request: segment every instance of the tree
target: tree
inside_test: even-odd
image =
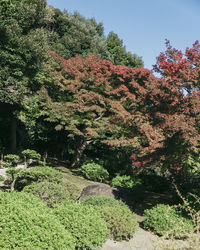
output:
[[[112,60],[113,64],[118,65],[124,65],[131,68],[136,67],[141,67],[143,66],[143,62],[142,59],[135,54],[131,54],[131,52],[127,52],[122,40],[118,37],[118,35],[113,32],[110,32],[108,35],[106,42],[107,42],[107,46],[108,50],[112,57]]]
[[[60,69],[53,73],[57,76],[58,83],[61,89],[56,98],[51,98],[45,90],[42,91],[41,96],[43,104],[43,115],[47,116],[47,120],[55,124],[55,128],[58,130],[65,130],[69,138],[72,138],[73,141],[77,150],[72,166],[78,165],[83,152],[88,145],[95,140],[100,138],[103,142],[106,138],[111,140],[126,137],[128,132],[126,130],[122,131],[121,128],[126,121],[132,118],[132,114],[126,108],[126,100],[124,100],[124,104],[120,99],[120,89],[123,78],[132,78],[131,69],[125,67],[121,67],[114,66],[110,61],[103,61],[94,56],[90,56],[85,59],[78,56],[70,60],[66,60],[58,55],[54,51],[51,53],[60,64]],[[125,92],[129,95],[129,90],[124,86]],[[130,92],[130,99],[132,96]]]
[[[200,94],[199,90],[200,78],[200,45],[198,41],[193,44],[192,48],[187,48],[185,53],[172,47],[167,39],[166,42],[166,51],[157,58],[157,62],[154,66],[154,70],[159,73],[160,73],[164,83],[163,87],[167,85],[171,95],[171,102],[168,103],[168,108],[158,114],[161,120],[165,117],[166,122],[162,125],[168,139],[165,144],[168,146],[168,154],[173,158],[168,157],[169,161],[168,162],[171,167],[177,169],[182,169],[186,162],[191,156],[195,157],[199,152],[199,144],[200,102]],[[173,129],[174,133],[169,132]]]
[[[46,31],[42,28],[42,24],[45,13],[45,9],[46,5],[45,0],[35,1],[30,2],[26,0],[20,1],[15,0],[13,1],[7,1],[3,3],[3,6],[0,10],[0,31],[1,35],[0,40],[0,55],[1,59],[0,66],[0,101],[2,102],[14,104],[15,103],[20,103],[23,95],[39,89],[43,78],[42,69],[44,69],[44,63],[48,58],[48,53],[47,35]]]
[[[131,146],[133,150],[132,160],[135,167],[154,165],[162,166],[173,164],[173,166],[179,166],[187,153],[194,152],[198,148],[199,134],[198,130],[199,100],[199,95],[196,90],[192,91],[190,95],[185,96],[179,81],[172,81],[165,77],[161,79],[154,76],[152,71],[141,68],[130,68],[123,66],[116,66],[108,61],[103,61],[93,56],[85,58],[76,57],[67,61],[52,51],[53,56],[59,62],[60,66],[54,73],[56,75],[60,90],[58,95],[52,99],[45,90],[43,93],[43,109],[48,121],[53,122],[56,126],[56,130],[65,130],[68,136],[72,138],[78,150],[75,158],[77,163],[80,159],[82,153],[88,144],[97,139],[113,147],[122,147]]]
[[[52,22],[50,28],[50,30],[54,32],[51,39],[52,49],[64,58],[69,59],[77,55],[87,56],[92,54],[97,56],[103,59],[110,59],[110,55],[107,49],[106,44],[105,38],[103,36],[103,27],[101,23],[99,24],[96,23],[95,19],[87,19],[82,16],[78,13],[70,14],[66,11],[62,12],[58,9],[54,9],[54,13]]]
[[[12,142],[10,151],[15,152],[16,150],[16,136],[18,112],[24,108],[23,101],[25,96],[30,96],[35,92],[40,89],[43,84],[48,81],[47,66],[49,58],[48,31],[42,27],[45,26],[46,8],[46,0],[33,1],[25,0],[20,1],[18,0],[6,1],[6,0],[1,3],[0,12],[0,31],[1,35],[0,40],[0,100],[0,114],[6,105],[9,106],[9,122],[6,126],[11,126]]]

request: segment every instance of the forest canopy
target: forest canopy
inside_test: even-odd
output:
[[[119,168],[124,164],[124,157],[127,165],[131,162],[134,168],[153,166],[171,169],[182,169],[186,166],[185,162],[191,157],[196,157],[199,152],[200,95],[199,90],[200,68],[200,46],[198,41],[184,53],[172,47],[169,41],[166,42],[166,52],[159,55],[154,70],[162,76],[157,78],[150,70],[143,68],[143,62],[141,57],[127,51],[123,42],[113,30],[105,37],[103,23],[97,23],[94,18],[87,19],[78,13],[70,14],[65,10],[64,12],[47,5],[46,0],[3,0],[0,7],[0,116],[0,149],[1,153],[20,152],[26,148],[36,149],[43,155],[46,151],[51,156],[68,160],[73,167],[78,166],[85,159],[107,158],[104,163],[107,168],[111,167],[109,152],[118,156]]]

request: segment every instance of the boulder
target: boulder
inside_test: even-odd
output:
[[[114,187],[111,187],[107,185],[100,184],[98,185],[90,185],[86,187],[83,189],[81,194],[78,200],[80,202],[86,198],[86,197],[91,196],[106,196],[111,197],[117,199],[121,198],[120,197],[120,193],[118,189]]]

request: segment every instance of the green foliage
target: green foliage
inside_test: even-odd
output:
[[[73,183],[68,182],[64,182],[63,185],[65,188],[70,194],[70,198],[75,201],[80,197],[81,192],[81,188],[80,188],[76,185]]]
[[[22,97],[40,88],[42,83],[41,79],[45,71],[45,64],[48,58],[48,53],[49,47],[47,42],[48,32],[43,29],[42,24],[45,13],[46,4],[45,0],[31,1],[24,0],[20,1],[7,1],[7,7],[4,8],[0,8],[0,31],[1,35],[0,40],[0,55],[1,59],[0,66],[0,98],[1,102],[16,104],[23,104]]]
[[[75,249],[74,241],[71,235],[63,226],[56,217],[52,214],[50,209],[37,198],[32,195],[24,193],[10,192],[12,193],[4,192],[0,192],[0,236],[0,249],[65,249],[71,250]]]
[[[13,165],[9,162],[4,162],[0,164],[5,168],[13,167],[11,166]]]
[[[10,165],[13,167],[17,166],[17,164],[20,159],[21,158],[17,155],[13,154],[9,154],[4,156],[4,160],[12,164]]]
[[[1,174],[0,177],[0,181],[4,181],[5,179]]]
[[[151,209],[145,210],[144,216],[145,214],[144,227],[147,229],[151,229],[156,233],[159,235],[163,236],[164,235],[170,237],[180,238],[185,237],[188,233],[192,233],[194,229],[194,227],[192,223],[192,221],[187,218],[183,217],[183,215],[181,211],[177,208],[170,207],[169,205],[160,204]]]
[[[25,192],[30,193],[38,197],[43,201],[50,207],[66,199],[70,200],[70,194],[63,185],[51,182],[45,181],[44,182],[34,183],[25,187],[23,190]]]
[[[18,175],[22,170],[21,169],[11,168],[7,170],[6,171],[6,175],[11,178],[12,181],[18,177]]]
[[[91,54],[96,55],[102,59],[110,59],[110,54],[107,48],[105,39],[103,36],[103,29],[102,24],[97,24],[94,19],[87,19],[82,16],[78,13],[70,14],[66,11],[62,12],[56,8],[54,11],[53,24],[52,45],[52,49],[62,56],[66,59],[72,58],[78,54],[84,56],[90,55]]]
[[[104,207],[100,207],[96,208],[99,213],[100,213],[101,217],[105,220],[110,231],[110,237],[117,241],[128,240],[133,236],[137,228],[137,223],[135,214],[134,214],[130,211],[128,207],[120,206],[111,207],[109,206],[102,206]]]
[[[93,163],[89,163],[81,166],[81,171],[84,177],[90,180],[102,182],[106,181],[109,177],[109,175],[108,171],[98,164]]]
[[[98,211],[100,215],[105,221],[110,231],[110,238],[114,238],[113,239],[118,241],[127,240],[131,238],[135,232],[137,228],[137,226],[136,215],[132,213],[130,209],[125,205],[121,202],[113,199],[114,198],[104,197],[99,196],[97,197],[90,197],[86,199],[81,203],[83,206],[87,205],[94,206],[96,211]]]
[[[110,32],[108,36],[106,41],[108,50],[111,55],[112,58],[112,62],[116,65],[124,65],[131,68],[136,67],[141,67],[143,66],[143,62],[142,59],[135,54],[131,54],[130,52],[127,52],[122,40],[120,39],[119,39],[118,35],[113,32]]]
[[[96,212],[94,208],[86,206],[82,206],[77,204],[72,204],[68,202],[63,202],[62,204],[56,205],[53,211],[56,216],[64,226],[66,230],[70,232],[76,241],[76,249],[93,249],[102,246],[106,239],[108,234],[108,230],[105,222],[99,216]]]
[[[30,159],[36,160],[40,160],[41,156],[41,155],[34,150],[27,149],[23,151],[22,152],[23,156],[24,156]]]
[[[62,173],[57,170],[54,169],[49,167],[36,167],[32,168],[27,171],[21,171],[18,176],[16,183],[16,189],[18,190],[22,190],[25,186],[29,185],[33,182],[40,182],[45,181],[57,183],[62,183],[63,179],[63,177]]]
[[[121,187],[129,189],[131,189],[135,186],[140,185],[141,187],[142,183],[141,179],[137,178],[134,178],[130,176],[124,175],[122,176],[117,176],[112,179],[111,184],[113,186],[117,187]]]
[[[115,199],[111,197],[101,196],[90,196],[86,198],[80,203],[84,205],[100,206],[98,207],[105,206],[113,207],[118,206],[125,206],[125,205],[122,201],[116,200]]]

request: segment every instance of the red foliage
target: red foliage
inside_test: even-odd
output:
[[[132,146],[136,153],[132,157],[134,166],[141,167],[157,162],[161,164],[165,162],[172,162],[174,157],[176,157],[176,161],[181,162],[182,158],[185,153],[196,149],[200,138],[199,134],[200,110],[200,95],[198,90],[200,71],[200,46],[198,42],[195,43],[192,49],[187,49],[184,56],[182,52],[172,48],[167,41],[167,51],[158,57],[154,69],[162,75],[162,78],[156,78],[152,71],[142,68],[128,68],[124,66],[117,66],[108,61],[103,61],[94,56],[90,56],[84,59],[78,56],[69,60],[65,60],[54,52],[50,52],[60,65],[60,70],[57,69],[54,73],[57,77],[58,83],[65,95],[62,106],[54,105],[54,112],[57,107],[56,112],[49,114],[52,121],[60,123],[67,130],[72,134],[90,138],[101,138],[104,133],[104,142],[111,146],[121,147],[122,146]],[[59,112],[63,110],[63,118],[57,119],[55,113]],[[183,88],[187,91],[187,95],[183,92]],[[53,110],[52,104],[49,108]]]

